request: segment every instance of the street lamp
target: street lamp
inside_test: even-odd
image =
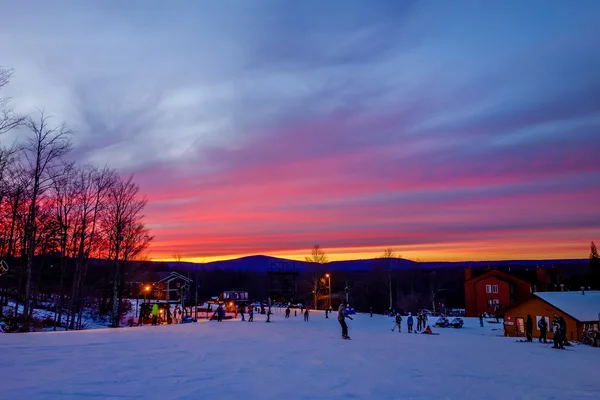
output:
[[[328,279],[328,290],[329,294],[328,299],[328,306],[331,310],[331,277],[329,273],[327,273],[326,276]]]
[[[144,303],[146,303],[146,296],[149,291],[150,291],[151,287],[150,285],[146,285],[144,289]]]

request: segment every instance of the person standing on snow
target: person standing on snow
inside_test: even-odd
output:
[[[401,332],[401,326],[402,318],[400,314],[401,313],[397,313],[395,319],[395,324],[393,328],[392,327],[392,331],[395,331],[396,326],[398,327],[399,331],[400,334]]]
[[[530,314],[529,315],[528,313],[526,322],[525,324],[527,341],[530,342],[532,342],[532,337],[533,325],[532,318]]]
[[[540,332],[539,342],[547,343],[547,338],[546,340],[547,332],[547,327],[548,329],[546,318],[542,316],[542,317],[538,323],[538,328]]]
[[[304,312],[304,321],[308,321],[309,314],[309,310],[308,307],[307,307]]]
[[[412,333],[414,331],[412,330],[414,321],[411,313],[409,312],[407,320],[408,332],[408,333]]]
[[[249,311],[249,317],[248,322],[253,322],[254,313],[254,309],[252,306]]]
[[[422,314],[419,312],[417,315],[417,331],[421,331],[422,327]]]
[[[373,315],[373,310],[371,306],[370,308],[370,316],[372,319]]]
[[[344,303],[341,303],[338,309],[338,322],[340,323],[342,330],[342,338],[345,339],[350,339],[348,335],[348,327],[345,321],[346,317],[352,320],[352,319],[353,318],[348,315],[347,317],[345,313],[345,308],[346,308]]]
[[[484,326],[483,321],[483,314],[480,314],[479,317],[480,327],[483,327]]]

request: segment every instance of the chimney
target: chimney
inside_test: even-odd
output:
[[[465,282],[471,280],[472,278],[472,268],[470,267],[466,267],[464,270],[464,276]]]
[[[536,270],[536,287],[537,285],[539,291],[543,291],[543,292],[547,291],[548,277],[546,272],[546,268],[542,267],[537,267]]]

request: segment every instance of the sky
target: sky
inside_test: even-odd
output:
[[[79,161],[115,167],[123,174],[132,174],[147,198],[146,221],[155,238],[148,256],[158,260],[178,257],[202,262],[260,253],[301,260],[318,243],[332,260],[376,257],[389,246],[404,258],[425,261],[586,258],[591,240],[600,240],[600,4],[596,1],[341,1],[106,1],[98,2],[33,0],[20,2],[3,1],[0,29],[0,65],[16,70],[7,91],[18,111],[28,114],[42,108],[58,122],[65,121],[75,131],[73,156]]]

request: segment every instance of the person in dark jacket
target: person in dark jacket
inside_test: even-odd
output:
[[[561,328],[559,319],[557,315],[556,314],[553,320],[553,341],[554,343],[553,348],[557,348],[561,349],[564,348],[563,343]]]
[[[352,320],[352,319],[353,318],[348,315],[347,317],[345,313],[345,308],[346,308],[344,303],[341,303],[338,309],[338,322],[340,323],[342,330],[342,338],[345,339],[350,339],[348,335],[348,327],[345,321],[346,317]]]
[[[400,334],[401,332],[401,326],[402,318],[400,314],[401,313],[397,313],[395,319],[395,324],[393,328],[392,327],[392,331],[395,331],[396,326],[398,327],[399,331]]]
[[[532,342],[533,324],[532,317],[528,313],[527,318],[525,325],[527,341],[530,342]]]
[[[547,343],[547,330],[548,328],[546,318],[542,316],[539,322],[538,323],[538,328],[540,332],[539,340],[540,344],[543,340],[543,343]]]
[[[307,307],[304,312],[304,321],[308,321],[309,319],[309,311],[308,307]]]
[[[560,318],[559,316],[559,324],[561,331],[561,335],[562,343],[561,343],[564,349],[564,345],[567,344],[568,346],[567,331],[567,327],[565,319],[561,316]]]

